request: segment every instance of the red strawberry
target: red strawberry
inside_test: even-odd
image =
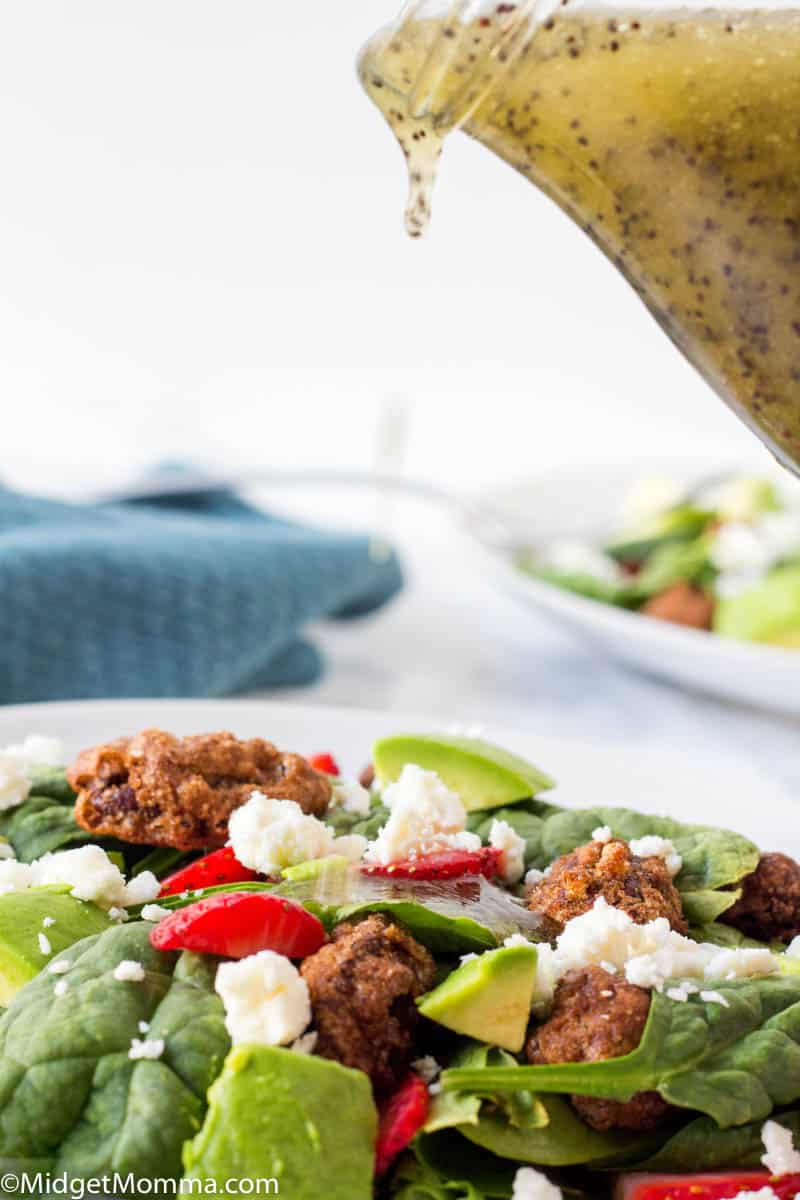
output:
[[[167,878],[161,885],[160,896],[176,895],[185,892],[224,884],[254,881],[258,877],[255,872],[243,866],[236,857],[231,847],[225,847],[195,861]]]
[[[268,949],[291,958],[302,958],[314,953],[323,945],[326,935],[322,923],[298,903],[264,892],[241,892],[237,893],[218,893],[172,913],[153,928],[150,934],[151,945],[160,950],[189,950],[238,959]]]
[[[429,1109],[429,1096],[427,1084],[416,1074],[409,1074],[397,1090],[379,1106],[379,1125],[376,1149],[376,1175],[381,1176],[387,1171],[396,1157],[409,1145],[425,1124]]]
[[[778,1200],[793,1200],[800,1192],[800,1175],[788,1175],[776,1179],[764,1171],[754,1172],[731,1171],[703,1174],[669,1175],[639,1174],[619,1177],[615,1194],[616,1200],[729,1200],[744,1192],[750,1195],[758,1193],[764,1188],[770,1188]]]
[[[309,764],[317,771],[331,776],[339,776],[341,773],[338,765],[333,756],[329,753],[321,753],[310,756],[308,759]]]
[[[363,873],[376,876],[427,881],[452,879],[461,877],[483,875],[490,880],[497,874],[498,864],[502,851],[485,847],[475,851],[453,850],[434,853],[411,860],[403,860],[386,865],[366,865],[361,868]]]

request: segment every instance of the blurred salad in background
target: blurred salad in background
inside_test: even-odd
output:
[[[518,554],[518,567],[532,576],[585,597],[670,622],[743,640],[800,649],[800,494],[787,493],[767,479],[737,476],[693,489],[680,482],[662,478],[642,479],[623,500],[618,526],[602,541],[559,539]]]

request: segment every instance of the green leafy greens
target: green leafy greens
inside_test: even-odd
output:
[[[491,1092],[524,1087],[535,1093],[580,1094],[627,1101],[640,1091],[656,1090],[672,1105],[706,1114],[724,1129],[764,1119],[775,1110],[800,1100],[800,976],[782,976],[718,983],[714,989],[722,998],[722,1003],[693,996],[685,1003],[677,1003],[655,992],[646,1028],[639,1047],[627,1056],[601,1061],[478,1071],[456,1070],[443,1074],[444,1090]]]
[[[206,1110],[206,1092],[220,1070],[229,1046],[221,1002],[213,990],[214,960],[186,953],[178,956],[156,952],[149,943],[150,925],[138,922],[116,927],[77,943],[61,956],[71,961],[66,995],[54,996],[54,976],[45,971],[24,987],[0,1020],[0,1162],[37,1166],[78,1178],[93,1178],[109,1171],[133,1172],[136,1177],[180,1177],[182,1143],[199,1130]],[[139,1022],[149,1022],[148,1039],[164,1039],[164,1053],[157,1059],[132,1060],[127,1056],[133,1037],[141,1037]],[[146,970],[144,982],[116,982],[113,971],[122,960],[140,961]]]

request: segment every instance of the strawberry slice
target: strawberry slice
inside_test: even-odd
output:
[[[322,773],[332,776],[339,776],[341,773],[338,765],[333,756],[329,753],[320,753],[310,756],[308,759],[309,764],[316,770]]]
[[[225,884],[247,882],[257,879],[257,873],[241,865],[231,847],[225,847],[197,860],[170,876],[161,884],[160,896],[176,895],[185,892]]]
[[[641,1174],[620,1177],[615,1194],[616,1200],[731,1200],[742,1193],[753,1193],[769,1187],[780,1200],[791,1200],[800,1193],[800,1175],[793,1175],[776,1178],[763,1171],[673,1175]]]
[[[409,1145],[425,1124],[429,1109],[429,1095],[427,1085],[420,1077],[412,1073],[408,1075],[398,1089],[379,1106],[379,1126],[377,1139],[375,1172],[377,1176],[384,1175],[396,1157]]]
[[[326,936],[322,922],[297,903],[268,893],[256,892],[218,893],[172,913],[152,929],[150,935],[151,944],[158,950],[189,950],[237,959],[268,949],[291,958],[302,958],[314,953],[324,944]]]
[[[361,869],[364,874],[386,877],[427,881],[452,879],[461,877],[482,875],[491,880],[497,873],[501,850],[485,847],[475,851],[452,850],[434,853],[412,860],[403,860],[384,865],[364,865]]]

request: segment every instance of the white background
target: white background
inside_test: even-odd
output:
[[[0,395],[4,413],[0,475],[41,489],[65,478],[97,484],[167,454],[236,463],[369,465],[375,458],[375,399],[398,393],[415,401],[408,470],[467,488],[567,461],[633,457],[690,444],[714,456],[752,452],[751,441],[676,352],[602,256],[553,206],[484,149],[459,136],[447,147],[431,236],[419,245],[403,234],[404,168],[398,149],[354,79],[358,45],[398,8],[397,0],[27,0],[0,5]]]

